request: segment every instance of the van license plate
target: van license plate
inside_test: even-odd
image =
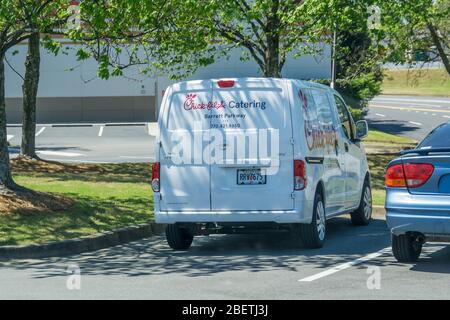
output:
[[[266,184],[266,172],[265,170],[257,169],[238,169],[237,172],[237,184],[240,185],[257,185]]]

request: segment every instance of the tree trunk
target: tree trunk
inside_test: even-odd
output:
[[[40,33],[33,33],[30,38],[28,44],[28,52],[25,64],[26,69],[24,81],[22,88],[23,92],[23,118],[22,135],[21,154],[27,157],[33,158],[37,158],[35,147],[36,121],[36,99],[38,90],[40,70]]]
[[[5,193],[10,190],[15,188],[16,186],[12,179],[9,162],[9,158],[7,138],[6,106],[5,97],[5,71],[4,62],[5,54],[2,52],[0,52],[0,194]]]
[[[279,49],[280,47],[280,38],[279,33],[280,23],[280,19],[278,15],[279,4],[279,0],[274,0],[272,5],[271,10],[267,18],[266,37],[266,48],[265,52],[264,61],[265,67],[263,71],[265,77],[281,78],[281,74],[280,53]]]
[[[450,76],[450,63],[449,58],[447,55],[439,37],[435,28],[430,22],[427,26],[430,32],[433,42],[437,49],[439,53],[440,58],[441,58],[447,72]]]
[[[264,61],[265,65],[264,76],[266,77],[281,78],[281,72],[279,54],[279,37],[276,35],[272,36],[268,36],[267,47],[265,53],[265,57]]]

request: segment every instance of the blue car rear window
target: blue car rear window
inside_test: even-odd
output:
[[[446,148],[450,147],[450,123],[447,123],[440,126],[435,129],[419,144],[418,148]]]

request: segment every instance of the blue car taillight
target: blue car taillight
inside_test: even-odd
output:
[[[403,164],[395,164],[387,168],[385,178],[385,183],[386,187],[395,188],[407,187],[410,188],[417,188],[424,185],[429,179],[432,175],[434,171],[434,165],[427,163],[407,163]]]

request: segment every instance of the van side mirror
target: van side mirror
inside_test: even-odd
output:
[[[367,137],[369,129],[368,128],[368,124],[366,120],[361,120],[356,122],[356,140],[361,140]]]

